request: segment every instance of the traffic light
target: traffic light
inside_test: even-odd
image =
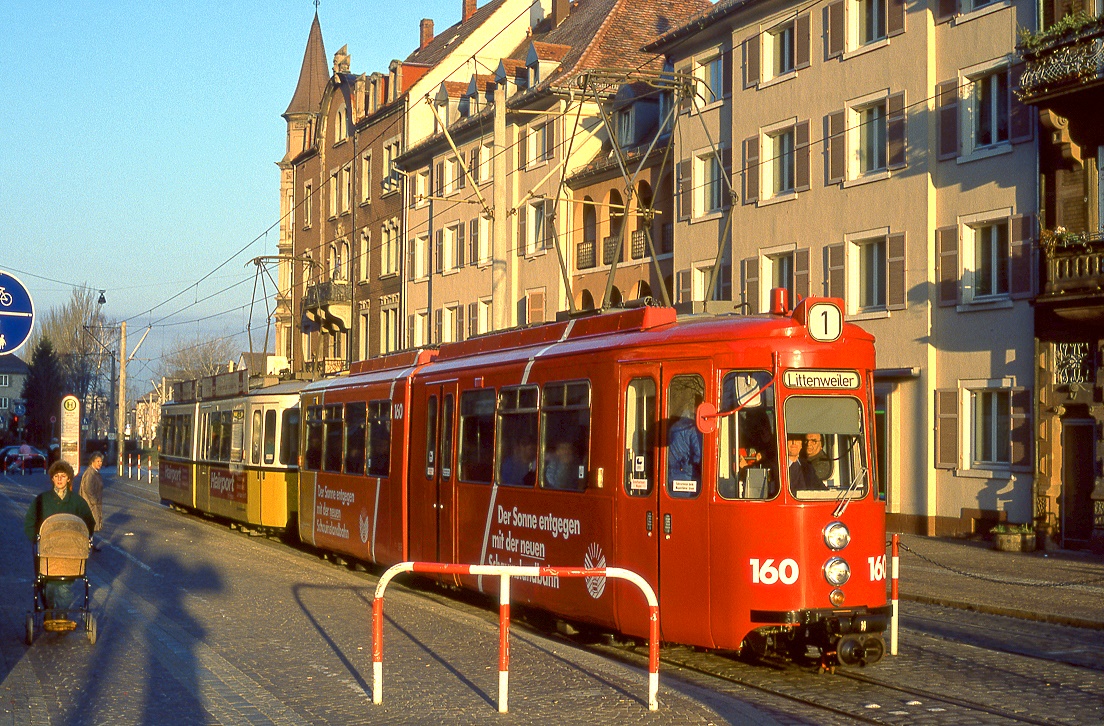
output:
[[[13,433],[17,432],[19,428],[20,416],[16,415],[13,415],[9,424],[9,431]]]

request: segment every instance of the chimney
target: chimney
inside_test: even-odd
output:
[[[434,23],[432,19],[422,19],[420,22],[420,44],[419,49],[424,49],[434,39]]]
[[[567,18],[570,13],[571,7],[571,0],[552,0],[552,11],[551,15],[553,28],[558,27]]]
[[[462,22],[465,22],[474,15],[477,9],[477,0],[462,0]]]

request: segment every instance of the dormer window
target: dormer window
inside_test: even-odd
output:
[[[629,106],[618,113],[616,125],[619,145],[624,148],[633,146],[635,142],[634,113],[633,107]]]

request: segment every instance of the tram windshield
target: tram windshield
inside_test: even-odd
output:
[[[770,385],[772,376],[764,371],[735,371],[727,374],[723,379],[721,393],[721,409],[726,412],[735,411],[719,418],[718,429],[720,446],[717,491],[723,499],[762,500],[775,497],[779,490],[778,459],[776,449],[776,418],[774,389]]]
[[[792,396],[785,402],[786,448],[785,464],[791,494],[800,499],[835,499],[845,495],[851,498],[861,498],[867,494],[869,483],[869,471],[866,460],[866,439],[860,403],[856,398],[837,396]]]

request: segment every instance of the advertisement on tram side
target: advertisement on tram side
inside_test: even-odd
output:
[[[159,464],[159,482],[163,495],[175,494],[182,498],[188,499],[190,504],[191,480],[191,465],[166,461],[162,459]],[[166,497],[172,499],[172,495]]]
[[[246,474],[241,471],[230,471],[212,468],[209,477],[209,493],[211,497],[231,502],[244,504],[247,500]]]

